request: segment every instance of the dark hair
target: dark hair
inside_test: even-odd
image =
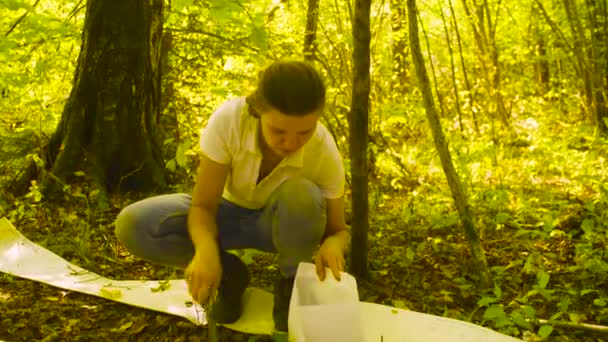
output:
[[[311,64],[301,61],[278,61],[270,65],[261,73],[257,88],[252,94],[247,97],[247,102],[252,115],[259,117],[259,111],[265,111],[271,109],[276,110],[284,114],[298,116],[306,115],[323,108],[325,104],[325,88],[321,76]]]

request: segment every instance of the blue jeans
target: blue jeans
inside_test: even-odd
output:
[[[272,195],[267,206],[258,210],[243,208],[222,198],[217,215],[219,245],[222,250],[252,248],[267,252],[278,252],[279,268],[284,277],[294,277],[298,263],[305,261],[309,263],[316,248],[324,235],[326,223],[325,202],[320,190],[315,184],[305,179],[297,178],[287,180],[279,186]],[[179,267],[187,267],[194,254],[194,248],[189,235],[187,225],[187,216],[191,203],[191,196],[187,194],[170,194],[148,198],[125,207],[118,215],[115,228],[118,239],[133,255],[154,263]]]

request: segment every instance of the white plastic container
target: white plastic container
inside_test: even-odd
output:
[[[341,272],[341,281],[336,281],[329,269],[325,281],[319,281],[314,264],[308,263],[300,263],[297,270],[291,299],[288,323],[289,327],[290,341],[305,342],[334,342],[339,341],[360,342],[364,341],[361,320],[361,312],[356,281],[354,277],[346,273]]]

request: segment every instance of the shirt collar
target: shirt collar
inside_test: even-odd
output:
[[[249,115],[247,111],[247,107],[245,106],[243,115],[248,115],[245,131],[244,142],[244,146],[247,151],[256,155],[261,159],[262,155],[258,137],[259,123],[259,119],[253,117]],[[297,151],[291,155],[287,156],[278,166],[288,166],[300,168],[303,167],[303,150],[307,147],[308,143],[303,146]]]

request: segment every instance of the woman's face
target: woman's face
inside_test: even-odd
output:
[[[260,122],[262,137],[267,147],[274,153],[281,157],[285,157],[295,152],[305,144],[311,138],[315,131],[317,123],[321,114],[321,110],[301,116],[287,115],[275,110],[271,110],[260,114]]]

